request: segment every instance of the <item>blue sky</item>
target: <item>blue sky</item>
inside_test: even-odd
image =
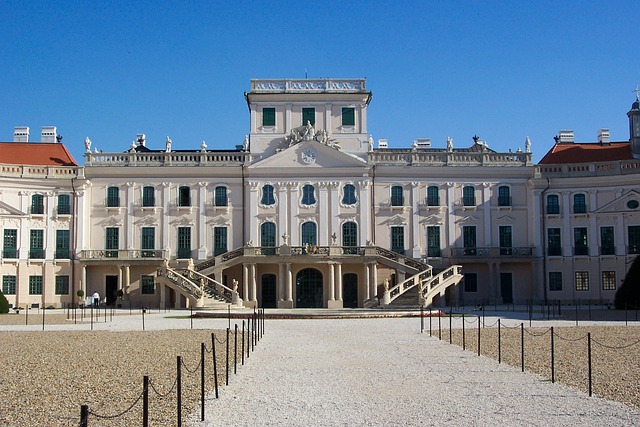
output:
[[[549,150],[559,129],[574,129],[577,142],[595,142],[598,128],[610,128],[612,140],[628,140],[627,112],[636,96],[632,91],[640,81],[640,57],[638,47],[640,1],[435,2],[311,2],[213,2],[113,1],[57,2],[0,0],[0,94],[0,140],[11,141],[14,126],[30,126],[32,140],[39,140],[40,126],[54,124],[78,162],[83,163],[83,139],[88,135],[96,148],[106,151],[125,151],[137,133],[146,133],[149,148],[163,148],[165,135],[172,137],[174,149],[196,149],[204,139],[210,149],[230,149],[241,143],[249,128],[249,113],[242,93],[249,91],[251,78],[305,78],[334,77],[367,78],[367,89],[373,92],[368,127],[375,140],[387,138],[391,147],[409,147],[415,138],[430,137],[434,147],[444,147],[447,136],[453,137],[455,147],[470,146],[475,133],[497,151],[523,148],[526,135],[531,138],[535,162]]]

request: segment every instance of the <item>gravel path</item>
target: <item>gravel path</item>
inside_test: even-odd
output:
[[[341,319],[337,320],[274,320],[266,322],[267,333],[251,357],[251,362],[244,366],[230,385],[222,390],[218,401],[210,395],[204,422],[198,422],[199,414],[191,414],[191,426],[241,425],[254,426],[349,426],[353,425],[386,426],[390,425],[511,426],[640,425],[640,413],[624,405],[595,397],[556,383],[552,384],[539,376],[520,372],[520,369],[496,362],[419,332],[417,319]]]

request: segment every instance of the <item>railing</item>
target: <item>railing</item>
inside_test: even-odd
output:
[[[65,167],[61,166],[60,167],[46,166],[33,166],[9,164],[0,164],[0,176],[19,177],[36,177],[41,178],[45,177],[48,179],[68,179],[77,176],[78,167],[74,166]]]
[[[454,257],[531,257],[535,255],[534,248],[530,247],[476,247],[472,248],[451,248],[451,256]]]
[[[420,149],[413,150],[403,149],[378,149],[369,153],[368,161],[370,164],[383,165],[449,166],[532,166],[532,153],[523,152],[517,153],[474,152],[438,151],[425,150],[422,153]]]
[[[435,295],[438,294],[448,287],[458,283],[462,278],[462,266],[458,265],[453,265],[432,278],[422,282],[420,290],[420,300],[425,306],[430,305]]]
[[[392,301],[398,297],[403,294],[408,290],[414,287],[419,283],[426,280],[432,276],[432,269],[429,265],[429,268],[407,279],[393,287],[389,289],[390,301]]]
[[[197,300],[201,298],[204,292],[193,282],[189,280],[174,270],[169,268],[163,268],[165,267],[157,269],[157,276],[165,278],[173,283],[195,299]]]
[[[255,79],[251,81],[251,93],[321,93],[325,92],[330,93],[334,92],[343,93],[357,93],[365,91],[366,79]]]
[[[604,162],[590,163],[554,165],[538,165],[534,168],[536,173],[546,176],[564,177],[575,176],[599,176],[618,175],[635,174],[640,173],[640,160],[628,160]]]
[[[194,283],[200,282],[200,283],[204,282],[202,287],[205,292],[210,294],[214,298],[229,303],[233,302],[233,290],[220,283],[213,279],[194,270],[187,269],[183,269],[179,271],[179,273]]]
[[[157,260],[166,258],[166,250],[149,250],[145,249],[133,250],[114,250],[106,249],[104,250],[82,250],[80,253],[80,258],[86,260],[109,260],[113,259],[126,260],[144,259]]]
[[[17,259],[19,256],[19,252],[17,248],[4,248],[2,252],[2,257],[5,259]]]
[[[150,153],[136,152],[114,153],[103,153],[85,152],[85,166],[132,166],[136,165],[143,166],[239,166],[250,161],[250,153],[241,151],[219,152],[200,151],[188,152],[154,152]]]

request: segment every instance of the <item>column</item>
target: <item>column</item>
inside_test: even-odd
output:
[[[378,282],[377,271],[377,265],[374,261],[373,263],[372,261],[370,270],[371,274],[370,287],[370,296],[371,300],[375,300],[377,296],[377,286]]]
[[[290,190],[290,196],[288,202],[289,209],[291,221],[290,226],[291,235],[290,244],[292,246],[300,246],[300,229],[297,218],[299,209],[298,206],[298,191],[299,193],[298,183],[296,183],[291,185]]]
[[[53,226],[47,226],[45,231],[46,235],[44,237],[44,243],[45,259],[54,259],[55,255],[54,255],[56,244],[55,237],[56,233]],[[47,217],[50,221],[54,217],[54,212],[55,200],[54,193],[50,191],[50,192],[45,193],[46,201],[45,206]],[[53,225],[50,222],[49,225]]]
[[[254,304],[254,306],[256,306],[257,298],[257,293],[256,272],[256,265],[257,264],[254,263],[250,264],[250,272],[251,296],[251,300]]]
[[[331,182],[329,186],[329,209],[327,210],[327,214],[330,215],[331,220],[331,224],[329,230],[327,230],[327,236],[332,236],[335,232],[336,236],[340,236],[339,218],[337,214],[339,211],[339,190],[338,192],[339,182]],[[336,242],[339,246],[342,243],[337,240]]]
[[[199,208],[197,216],[198,241],[197,245],[198,245],[197,255],[198,259],[203,260],[207,258],[206,229],[206,196],[207,182],[198,182],[198,206]]]
[[[81,279],[80,288],[80,289],[84,291],[85,297],[87,294],[87,267],[86,265],[82,265],[81,274],[80,281]]]
[[[491,220],[491,211],[490,200],[491,202],[490,188],[491,184],[486,182],[482,184],[483,188],[483,199],[482,203],[484,220],[484,247],[488,248],[492,247]]]
[[[360,133],[366,134],[367,132],[367,116],[366,112],[367,108],[367,104],[365,103],[361,103],[363,104],[360,104],[359,112],[360,120]]]
[[[121,287],[118,289],[122,289],[125,295],[128,295],[131,283],[131,277],[130,266],[131,265],[127,264],[124,267],[124,287],[125,288]]]
[[[411,239],[412,255],[413,258],[421,258],[421,253],[420,240],[421,242],[419,219],[419,182],[412,182],[411,185],[412,215],[411,222],[412,235]]]
[[[318,242],[318,246],[328,246],[329,216],[334,216],[328,204],[328,189],[329,183],[325,182],[321,182],[319,185],[319,213],[320,211],[319,219]]]
[[[365,262],[364,267],[364,273],[363,277],[364,281],[364,296],[363,301],[366,302],[370,300],[370,284],[369,286],[370,280],[370,271],[369,264]]]
[[[164,256],[169,259],[176,254],[169,254],[170,246],[170,235],[169,231],[170,219],[170,182],[162,182],[162,203],[163,209],[161,226],[162,230],[162,247],[165,251]],[[177,249],[177,244],[175,246]]]
[[[74,205],[72,205],[72,209],[75,208],[77,213],[77,222],[78,226],[70,232],[75,240],[75,247],[78,252],[86,248],[84,239],[85,233],[85,229],[89,224],[90,221],[85,220],[85,206],[84,208],[86,191],[84,190],[80,190],[75,192],[75,200],[73,200]]]
[[[341,302],[343,301],[343,291],[342,274],[341,263],[336,263],[335,267],[336,285],[336,300],[337,300]]]
[[[599,244],[596,221],[596,215],[589,215],[589,231],[588,235],[589,255],[592,256],[599,256]],[[597,190],[591,190],[589,193],[589,199],[588,212],[594,212],[597,208],[597,202],[596,198]]]
[[[279,269],[278,280],[279,284],[278,289],[278,302],[284,301],[285,297],[285,266],[283,263],[279,263]]]
[[[335,270],[334,265],[333,263],[329,263],[329,301],[335,301]]]
[[[446,215],[446,221],[445,225],[448,230],[448,241],[444,243],[444,247],[452,248],[456,241],[456,226],[455,222],[456,218],[454,214],[455,194],[455,184],[452,182],[447,182],[447,203],[448,211]],[[450,248],[450,256],[452,252]]]
[[[533,235],[529,237],[532,238],[532,242],[536,251],[535,255],[539,257],[543,256],[542,251],[542,244],[541,237],[545,234],[545,230],[542,230],[542,233],[538,232],[541,230],[541,218],[544,214],[541,210],[541,191],[535,190],[533,193],[532,220],[533,222],[531,230],[533,231]]]
[[[287,103],[285,107],[286,108],[285,113],[284,133],[288,133],[291,131],[292,127],[292,117],[291,119],[292,111],[292,105],[291,103]]]
[[[324,129],[330,134],[332,133],[332,124],[331,120],[332,114],[332,104],[328,103],[329,104],[325,104],[325,117],[324,121],[325,121],[324,125]]]
[[[365,180],[357,183],[357,186],[359,190],[359,211],[360,221],[359,232],[360,246],[366,246],[366,241],[373,241],[369,214],[371,207],[369,199],[369,195],[370,181]]]
[[[248,206],[249,210],[246,223],[247,240],[258,246],[259,242],[256,217],[257,218],[258,195],[259,183],[255,181],[251,181],[247,184],[249,187],[248,195],[249,199],[245,201],[244,206]],[[249,242],[244,242],[242,243],[246,244]]]
[[[126,182],[126,203],[127,209],[125,213],[125,220],[126,234],[125,239],[126,245],[126,249],[130,250],[134,249],[134,223],[133,219],[134,205],[134,182]]]
[[[276,232],[280,239],[284,235],[290,235],[289,226],[289,222],[287,204],[287,193],[288,183],[280,182],[276,184],[278,200],[277,198],[277,207],[278,217],[277,227]],[[287,243],[289,246],[292,242],[288,239]],[[280,294],[281,299],[284,294]],[[276,238],[276,242],[279,240]]]
[[[243,293],[242,297],[245,302],[245,306],[249,300],[250,302],[249,287],[249,268],[247,264],[243,264]]]

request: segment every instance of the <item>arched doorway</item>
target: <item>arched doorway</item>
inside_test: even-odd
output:
[[[343,275],[342,283],[343,285],[343,308],[358,308],[358,291],[357,274],[353,273],[347,273]]]
[[[296,308],[323,308],[323,277],[321,272],[312,268],[306,268],[299,272],[296,277]]]
[[[261,286],[262,292],[261,299],[263,308],[277,308],[276,278],[277,277],[273,274],[262,274]]]

